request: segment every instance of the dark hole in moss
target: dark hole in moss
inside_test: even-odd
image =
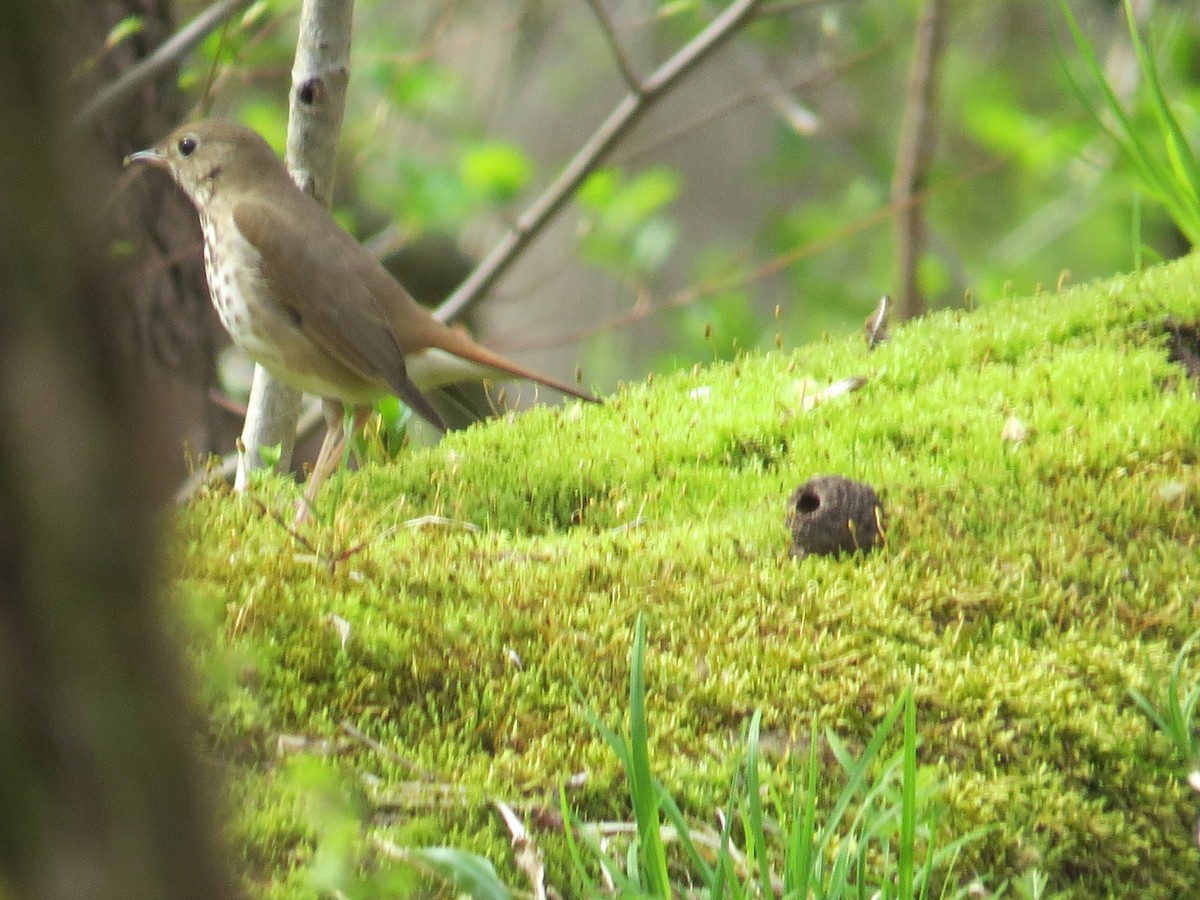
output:
[[[799,496],[796,506],[798,511],[802,513],[811,513],[817,510],[820,505],[820,498],[816,493],[810,492],[804,492]]]
[[[1168,336],[1168,360],[1181,364],[1191,379],[1200,383],[1200,322],[1181,323],[1169,316],[1164,323],[1164,330]]]

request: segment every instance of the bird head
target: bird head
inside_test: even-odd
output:
[[[204,204],[224,188],[235,185],[260,186],[263,182],[286,172],[280,159],[261,136],[249,128],[220,120],[204,120],[180,126],[155,147],[133,153],[125,158],[125,165],[137,162],[165,170],[195,204]]]

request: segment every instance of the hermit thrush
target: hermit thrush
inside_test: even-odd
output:
[[[237,345],[281,382],[324,398],[328,429],[305,495],[310,502],[322,481],[338,464],[344,442],[342,403],[353,407],[358,425],[374,401],[392,392],[440,431],[444,423],[421,391],[451,383],[505,375],[529,379],[591,402],[595,398],[574,386],[543,376],[482,347],[463,332],[439,323],[348,234],[321,204],[295,185],[279,157],[256,132],[235,124],[210,119],[180,127],[155,148],[134,153],[127,158],[165,169],[195,205],[203,230],[205,267],[212,300],[222,322]]]

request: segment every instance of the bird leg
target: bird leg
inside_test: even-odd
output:
[[[307,519],[320,488],[327,479],[338,467],[344,454],[346,443],[345,417],[344,408],[340,401],[324,398],[323,410],[327,428],[319,453],[307,481],[305,493],[297,512],[296,519],[297,525]],[[357,434],[364,426],[371,412],[371,406],[362,405],[354,407],[353,415],[352,434]]]

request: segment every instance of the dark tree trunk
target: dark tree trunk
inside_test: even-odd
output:
[[[171,395],[167,407],[184,439],[197,455],[230,451],[241,421],[212,403],[209,395],[216,382],[216,352],[227,340],[210,307],[202,265],[200,229],[190,203],[164,179],[148,177],[141,167],[121,179],[120,186],[106,206],[106,232],[110,237],[126,302],[119,307],[117,335],[149,381]],[[73,4],[73,12],[61,19],[74,29],[74,43],[98,59],[75,89],[81,100],[152,52],[176,29],[169,0],[85,0]],[[188,115],[187,102],[176,86],[176,72],[170,71],[103,114],[87,133],[103,171],[115,178],[127,153],[153,145]],[[113,26],[129,16],[141,17],[142,29],[107,53],[100,49]],[[175,453],[176,474],[183,475],[183,455]]]
[[[60,16],[49,15],[44,0],[9,0],[0,6],[0,349],[0,894],[13,900],[229,898],[236,896],[215,832],[211,791],[192,752],[196,730],[176,648],[166,637],[158,598],[162,511],[171,486],[164,462],[172,451],[161,413],[118,348],[121,303],[127,291],[111,270],[110,235],[100,230],[113,168],[104,142],[64,135],[64,85],[81,57],[65,50]]]

